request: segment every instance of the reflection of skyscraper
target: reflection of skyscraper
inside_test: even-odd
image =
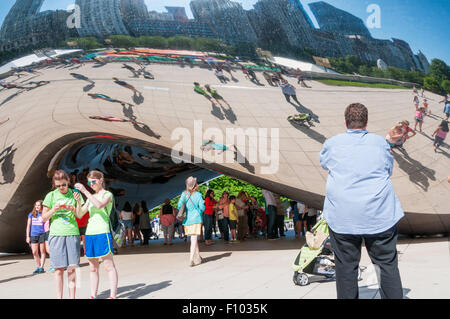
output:
[[[311,40],[310,30],[313,28],[311,21],[298,0],[259,0],[254,6],[254,10],[249,11],[249,16],[259,38],[263,39],[263,43],[269,44],[277,42],[279,44],[283,43],[293,46],[301,47],[310,46]]]
[[[44,1],[45,0],[17,0],[13,6],[4,20],[0,33],[0,39],[3,41],[7,41],[13,39],[17,37],[17,33],[21,33],[22,25],[26,17],[32,16],[38,13]]]
[[[121,0],[76,0],[76,4],[81,8],[81,28],[77,29],[80,36],[93,36],[102,37],[114,34],[122,34],[129,35],[122,19],[120,10]]]
[[[131,22],[135,21],[137,19],[144,19],[149,18],[149,13],[147,7],[144,2],[144,0],[121,0],[120,5],[120,13],[123,21],[128,30]]]
[[[167,11],[167,12],[173,16],[175,20],[181,22],[185,22],[189,20],[188,18],[184,7],[171,7],[167,6],[165,7]]]
[[[326,2],[320,1],[321,2],[310,3],[309,5],[319,24],[321,30],[344,35],[358,35],[363,36],[367,38],[371,38],[370,32],[361,19],[347,12],[330,5]]]
[[[245,11],[239,3],[227,0],[192,0],[190,6],[195,19],[202,23],[207,23],[219,39],[220,37],[230,43],[245,42],[257,43],[257,37]]]

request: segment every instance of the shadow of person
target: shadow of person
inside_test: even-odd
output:
[[[221,255],[216,255],[208,257],[203,258],[203,263],[205,263],[215,261],[220,259],[222,258],[229,257],[233,254],[230,252],[226,252],[228,253],[219,254]]]
[[[324,144],[327,138],[325,136],[318,132],[313,130],[304,124],[296,123],[289,121],[292,126],[303,133],[309,137],[322,144]]]
[[[24,92],[27,90],[25,89],[20,89],[20,90],[8,97],[0,103],[0,107],[1,106],[7,103]]]
[[[122,104],[123,109],[122,109],[124,116],[133,122],[133,126],[136,130],[151,137],[153,137],[159,139],[161,138],[161,136],[153,131],[149,126],[144,123],[138,123],[132,107],[130,104],[127,108],[125,104]]]
[[[131,299],[135,299],[146,296],[153,292],[164,289],[172,285],[171,280],[167,280],[169,281],[165,281],[155,284],[147,285],[143,283],[128,286],[118,287],[117,292],[117,298],[126,299],[124,298]],[[97,298],[102,299],[107,299],[110,295],[110,290],[106,290],[98,294]]]
[[[237,147],[235,147],[235,156],[234,160],[251,173],[254,174],[255,172],[255,167],[249,163],[248,159],[243,155]]]
[[[133,97],[134,98],[132,98],[135,104],[138,105],[142,104],[144,101],[144,96],[141,94],[137,94],[135,91]]]
[[[224,120],[225,118],[224,114],[222,112],[221,108],[220,108],[214,103],[212,103],[212,109],[211,114],[220,120]]]
[[[222,106],[221,107],[226,119],[231,123],[233,124],[237,121],[237,117],[235,113],[234,112],[231,107],[227,108],[226,108]]]
[[[95,83],[90,83],[92,84],[89,84],[84,87],[83,86],[83,91],[86,92],[88,92],[95,87]]]
[[[429,180],[436,181],[435,171],[422,165],[420,162],[410,157],[406,150],[401,150],[402,155],[393,151],[392,154],[394,158],[397,162],[399,166],[404,172],[408,174],[410,181],[417,185],[423,190],[427,193],[429,186]]]
[[[4,181],[0,183],[0,185],[10,184],[14,182],[15,177],[15,173],[14,168],[15,166],[13,162],[14,156],[17,149],[17,148],[13,150],[10,149],[0,160],[1,164],[2,162],[1,170],[3,177]]]

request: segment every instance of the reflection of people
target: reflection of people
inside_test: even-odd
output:
[[[88,97],[89,96],[94,99],[101,99],[110,102],[115,103],[119,103],[122,105],[126,105],[133,106],[132,104],[118,100],[115,99],[103,94],[93,93],[88,93]]]
[[[432,137],[435,137],[433,145],[435,146],[435,147],[434,151],[437,152],[437,150],[443,143],[449,131],[449,129],[448,122],[445,120],[443,120],[437,129],[433,132]]]
[[[325,219],[329,226],[332,247],[335,255],[337,298],[341,299],[355,299],[359,298],[358,279],[358,268],[361,256],[361,248],[363,240],[372,262],[377,265],[381,271],[380,282],[380,289],[381,299],[403,299],[403,290],[398,266],[397,239],[397,224],[404,215],[401,205],[395,193],[390,179],[393,171],[393,158],[388,144],[379,136],[369,133],[366,129],[368,121],[368,110],[364,105],[356,103],[348,106],[345,111],[346,133],[338,135],[326,141],[320,154],[320,161],[323,168],[329,171],[323,213]]]
[[[221,105],[220,101],[224,101],[225,104],[229,107],[230,107],[229,103],[219,94],[218,93],[216,89],[211,88],[209,84],[206,84],[205,87],[207,90],[210,95],[211,93],[212,98],[220,105]]]
[[[45,235],[45,231],[44,226],[45,223],[42,219],[42,200],[38,200],[35,204],[31,213],[28,214],[28,220],[26,230],[26,242],[31,246],[33,257],[37,265],[37,267],[33,274],[37,274],[44,273],[44,268],[46,257]]]
[[[115,83],[121,86],[131,90],[134,92],[138,93],[142,95],[142,93],[136,89],[133,85],[127,83],[127,82],[119,80],[117,77],[113,77],[114,83]]]

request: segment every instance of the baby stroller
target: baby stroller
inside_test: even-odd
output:
[[[294,115],[287,118],[289,122],[290,122],[293,124],[305,126],[307,128],[312,127],[314,126],[311,115],[306,113],[301,113]],[[305,121],[307,124],[309,125],[305,125]]]
[[[305,286],[309,284],[309,279],[308,274],[313,275],[323,276],[329,279],[335,279],[335,273],[334,254],[331,245],[328,226],[325,219],[321,219],[312,229],[313,233],[307,233],[306,236],[307,243],[301,249],[292,266],[294,271],[293,281],[295,285]],[[358,280],[361,280],[362,269],[358,267]]]

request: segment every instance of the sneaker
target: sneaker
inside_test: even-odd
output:
[[[42,268],[39,268],[39,273],[45,273],[45,272],[44,268],[40,267]]]
[[[45,272],[47,273],[51,273],[55,272],[55,270],[52,266],[50,269]]]
[[[34,272],[31,274],[39,274],[40,272],[40,268],[38,268],[40,267],[36,268]]]

